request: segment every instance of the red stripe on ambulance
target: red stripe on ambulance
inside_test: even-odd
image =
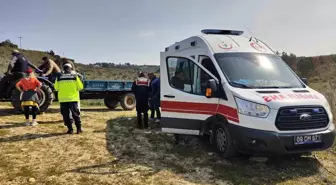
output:
[[[223,105],[212,104],[204,103],[197,103],[185,102],[165,101],[161,101],[161,105],[162,111],[180,113],[200,114],[209,115],[213,115],[217,113],[221,114],[227,118],[229,120],[239,123],[239,119],[237,109],[235,109],[231,107]]]

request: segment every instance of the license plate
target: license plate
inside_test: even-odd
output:
[[[307,135],[305,136],[294,136],[294,144],[297,145],[309,144],[316,143],[320,143],[321,141],[321,135]]]

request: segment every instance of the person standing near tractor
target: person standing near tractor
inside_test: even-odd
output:
[[[148,103],[149,95],[149,80],[145,77],[144,73],[140,73],[138,77],[133,83],[132,88],[132,92],[134,93],[136,101],[137,121],[139,130],[140,129],[145,128],[147,129],[148,127],[148,111],[149,107]],[[143,115],[143,119],[144,123],[142,127],[142,113]]]
[[[34,75],[33,71],[29,68],[27,71],[27,77],[23,78],[21,78],[19,82],[16,84],[16,88],[21,92],[21,105],[23,108],[24,113],[26,120],[26,125],[36,126],[38,124],[36,120],[36,117],[38,109],[38,102],[39,98],[37,92],[41,87],[43,85],[39,81]],[[32,121],[30,124],[29,116],[31,111],[32,114]],[[30,109],[31,106],[31,110]]]
[[[81,125],[80,112],[78,105],[79,100],[80,102],[80,97],[79,93],[83,88],[83,84],[80,79],[77,75],[71,74],[72,68],[71,64],[66,64],[62,67],[64,72],[60,77],[56,78],[55,85],[55,90],[58,91],[58,99],[61,105],[61,113],[63,117],[64,124],[66,125],[68,129],[67,134],[73,134],[72,122],[70,116],[70,111],[74,120],[77,130],[77,134],[79,134],[83,132]]]
[[[17,50],[13,50],[12,53],[12,59],[8,66],[7,71],[6,73],[5,71],[5,75],[0,81],[0,98],[4,98],[2,97],[7,93],[5,89],[4,89],[10,82],[14,82],[24,77],[29,67],[33,68],[38,71],[41,71],[34,65],[24,56]]]

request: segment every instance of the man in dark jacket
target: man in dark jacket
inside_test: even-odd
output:
[[[160,107],[160,79],[155,76],[154,73],[149,73],[148,76],[150,78],[151,82],[150,87],[151,85],[151,96],[149,101],[156,113],[157,118],[155,122],[158,123],[159,123],[161,118]]]
[[[8,66],[7,71],[6,73],[5,71],[5,76],[1,79],[0,84],[0,99],[4,95],[8,93],[7,91],[6,93],[4,87],[9,84],[8,83],[16,81],[24,77],[26,72],[28,69],[30,67],[38,71],[41,71],[34,65],[25,57],[17,50],[13,50],[12,53],[12,59]]]
[[[136,106],[137,116],[138,128],[143,128],[142,125],[142,114],[144,115],[144,119],[143,117],[144,123],[144,128],[148,128],[148,111],[149,107],[148,103],[149,95],[149,82],[147,78],[146,79],[144,73],[140,73],[138,78],[134,82],[132,86],[132,91],[135,95],[136,101]]]

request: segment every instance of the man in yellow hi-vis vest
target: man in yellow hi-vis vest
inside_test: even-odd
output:
[[[77,134],[83,133],[82,132],[80,116],[80,111],[78,105],[79,100],[80,102],[80,97],[79,93],[83,88],[83,84],[80,79],[77,75],[72,73],[72,68],[71,64],[65,64],[63,67],[63,71],[64,71],[61,76],[56,79],[55,84],[55,90],[58,91],[58,99],[60,103],[61,107],[61,113],[63,117],[64,124],[68,127],[68,129],[67,133],[69,134],[73,134],[72,122],[70,116],[70,111],[75,123],[77,130]]]

